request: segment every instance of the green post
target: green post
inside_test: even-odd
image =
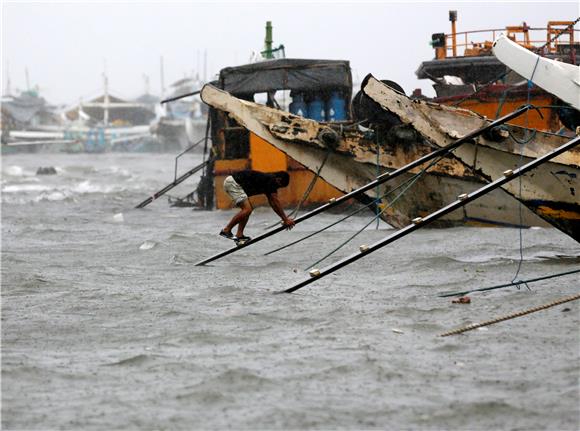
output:
[[[266,24],[266,33],[265,42],[264,57],[268,59],[273,59],[272,46],[273,41],[272,36],[272,28],[271,21],[267,21]]]

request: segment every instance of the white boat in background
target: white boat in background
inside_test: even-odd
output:
[[[492,51],[495,57],[511,69],[523,77],[529,80],[546,91],[553,94],[558,97],[563,101],[580,110],[580,67],[575,65],[542,57],[514,42],[503,35],[496,39],[493,44]]]

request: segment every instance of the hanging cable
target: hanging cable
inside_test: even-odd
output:
[[[525,280],[521,280],[517,282],[512,282],[494,286],[463,291],[447,292],[439,294],[438,297],[442,297],[463,296],[475,292],[481,292],[510,287],[515,287],[519,289],[523,285],[529,288],[527,285],[535,282],[555,278],[573,274],[580,273],[580,269],[559,273],[549,275]]]
[[[454,107],[458,106],[465,101],[471,98],[481,91],[492,85],[496,82],[504,78],[510,71],[509,68],[508,70],[502,73],[495,78],[494,78],[484,85],[475,90],[475,91],[456,102],[450,105]]]
[[[288,215],[288,217],[295,217],[302,205],[308,197],[313,189],[316,182],[320,175],[320,173],[326,162],[330,154],[331,149],[329,148],[322,162],[314,176],[305,191],[301,199],[295,209],[291,211]],[[271,225],[265,227],[264,230],[269,230],[281,224],[281,220]]]
[[[427,171],[429,169],[440,161],[444,156],[440,156],[435,159],[426,167],[416,174],[403,184],[407,186],[390,202],[362,228],[333,250],[329,253],[320,259],[309,266],[305,270],[311,269],[312,268],[326,259],[331,256],[351,241],[363,231],[371,224],[377,219],[389,208],[403,195],[405,194],[407,190],[415,184]]]
[[[522,178],[521,175],[518,179],[519,193],[518,191],[519,199],[519,204],[518,208],[519,214],[519,251],[520,257],[517,269],[515,274],[511,281],[513,283],[517,283],[519,274],[524,260],[523,253],[523,213],[522,192]],[[522,167],[524,152],[524,145],[531,142],[536,135],[536,129],[530,134],[529,123],[529,112],[526,112],[525,117],[525,129],[526,129],[522,145],[521,146],[518,168]],[[538,55],[532,73],[528,81],[527,92],[527,103],[529,106],[531,98],[531,91],[533,84],[532,80],[538,65],[540,57]],[[513,136],[510,133],[510,137],[515,140]]]
[[[305,201],[313,190],[315,184],[320,176],[320,174],[326,162],[329,157],[331,152],[329,147],[321,164],[317,170],[309,185],[295,209],[291,212],[289,216],[292,217],[296,215]]]
[[[333,223],[328,225],[321,229],[311,233],[299,239],[278,248],[271,250],[263,255],[269,255],[277,252],[292,246],[312,237],[332,227],[353,216],[362,211],[367,209],[369,206],[381,199],[375,199],[370,203],[366,205],[362,206],[353,212],[347,215]]]
[[[376,177],[377,179],[380,175],[380,146],[378,137],[379,135],[377,131],[376,136],[376,154],[377,152],[376,159]],[[379,208],[377,204],[376,209],[376,215],[377,213],[376,222],[376,230],[380,229],[379,228]],[[380,188],[378,184],[377,185],[376,192],[376,196],[379,196],[380,190]]]
[[[330,224],[299,239],[278,248],[265,253],[265,255],[269,255],[299,243],[316,235],[342,222],[375,204],[379,203],[385,198],[399,189],[403,187],[407,184],[414,179],[414,176],[387,192],[364,205],[340,219]],[[347,209],[353,205],[351,204]]]

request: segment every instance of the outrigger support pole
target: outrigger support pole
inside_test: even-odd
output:
[[[531,161],[527,164],[515,170],[509,170],[504,172],[504,176],[471,193],[461,195],[457,200],[443,208],[423,218],[417,218],[413,220],[413,223],[401,229],[395,233],[363,249],[359,253],[349,256],[322,270],[311,271],[311,277],[285,290],[277,293],[291,293],[337,270],[354,262],[359,259],[423,227],[451,212],[465,205],[498,188],[504,184],[517,178],[540,165],[573,148],[580,143],[580,136],[578,136],[547,154]]]
[[[443,155],[464,143],[490,130],[495,127],[521,115],[532,107],[532,105],[525,105],[515,111],[500,118],[477,130],[470,133],[448,145],[432,152],[394,171],[385,173],[377,177],[377,179],[369,183],[338,198],[331,200],[327,203],[295,219],[295,224],[302,222],[314,216],[338,205],[381,184],[393,179],[410,170],[425,163],[430,160]],[[247,242],[242,245],[236,246],[210,257],[195,264],[197,266],[201,266],[226,256],[269,237],[286,229],[283,225],[256,237]]]
[[[177,96],[160,101],[160,104],[163,104],[177,100],[187,97],[192,96],[199,94],[200,94],[201,90],[198,90],[196,91],[178,96]]]
[[[209,163],[209,159],[208,161],[203,162],[190,170],[186,172],[178,178],[175,178],[173,182],[169,184],[162,189],[143,201],[134,208],[138,209],[143,208],[164,194],[178,185],[197,172],[205,167]]]

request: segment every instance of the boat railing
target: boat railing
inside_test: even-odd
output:
[[[192,150],[198,146],[203,142],[206,142],[210,138],[206,136],[188,147],[180,153],[175,157],[174,174],[174,181],[177,181],[178,163],[179,158],[188,152]]]
[[[574,21],[549,21],[547,27],[530,27],[526,25],[518,26],[510,26],[499,29],[489,29],[460,32],[454,32],[444,35],[444,46],[435,46],[437,59],[476,56],[491,54],[492,43],[500,34],[504,34],[525,48],[536,51],[543,50],[542,54],[560,54],[574,58],[575,46],[580,39],[580,30],[569,28]],[[566,46],[567,50],[561,50],[560,45]],[[435,43],[435,34],[433,39]]]

